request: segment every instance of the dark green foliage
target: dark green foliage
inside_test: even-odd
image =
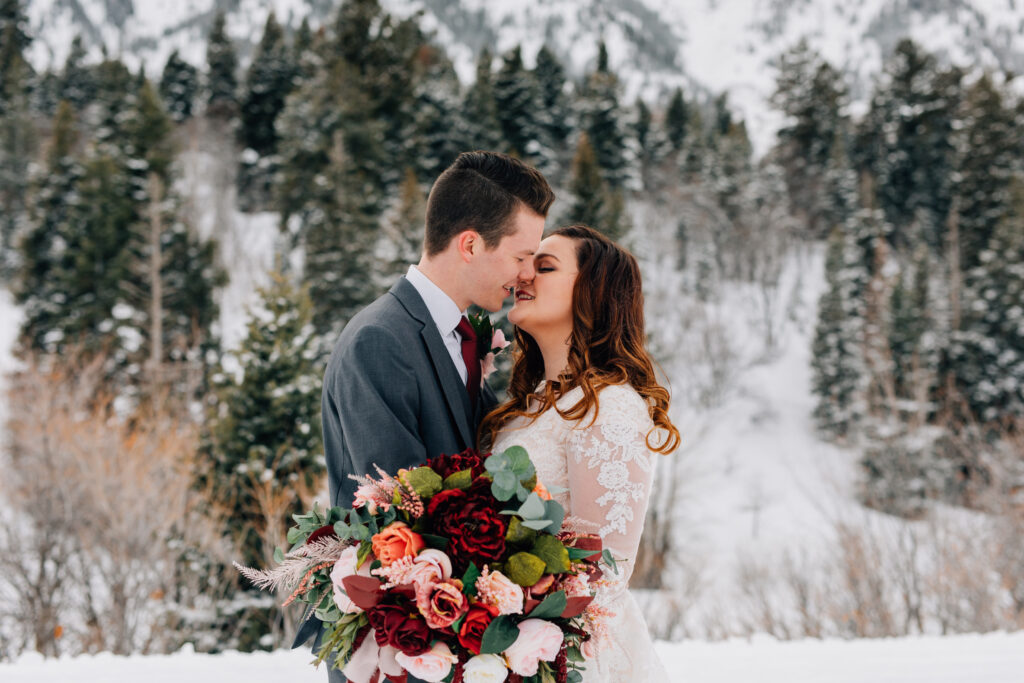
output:
[[[835,146],[842,143],[848,132],[848,121],[845,113],[846,91],[840,74],[802,41],[797,47],[782,56],[772,103],[787,116],[788,122],[779,132],[776,153],[784,172],[792,210],[806,220],[811,235],[818,237],[826,235],[837,225],[827,205],[828,198],[826,170],[835,157]]]
[[[207,69],[206,92],[207,114],[220,118],[230,118],[238,112],[238,86],[237,75],[238,65],[235,47],[226,33],[224,12],[217,12],[208,38],[207,49]]]
[[[819,301],[818,320],[812,346],[812,389],[817,398],[814,416],[817,426],[824,434],[840,438],[849,437],[864,418],[864,389],[866,381],[863,359],[863,303],[860,297],[867,280],[867,274],[853,239],[836,230],[829,239],[825,267],[827,288]]]
[[[418,177],[428,182],[433,181],[465,148],[467,125],[461,114],[461,93],[459,81],[452,64],[440,49],[426,45],[421,51],[417,64],[418,70],[414,95],[414,135],[411,143],[418,148],[412,155],[418,162]]]
[[[624,183],[627,173],[625,151],[625,136],[622,123],[619,102],[619,84],[617,76],[608,68],[607,52],[603,42],[599,45],[598,63],[596,70],[587,76],[581,95],[581,127],[588,135],[603,177],[612,189],[617,189]]]
[[[621,191],[610,188],[603,178],[594,150],[587,135],[584,131],[580,136],[572,167],[569,189],[573,196],[573,202],[563,221],[570,223],[580,223],[594,228],[604,233],[612,239],[617,241],[627,230],[627,222],[624,216],[624,204]]]
[[[320,414],[321,368],[317,366],[318,344],[312,324],[312,305],[307,290],[294,288],[284,277],[275,274],[270,286],[260,291],[261,301],[250,317],[247,336],[234,356],[238,363],[239,377],[223,369],[214,376],[216,402],[209,415],[198,483],[209,487],[213,499],[224,506],[227,513],[225,533],[240,540],[242,555],[239,561],[249,566],[266,566],[275,542],[266,535],[277,524],[281,530],[290,526],[290,515],[305,505],[299,492],[315,492],[323,472]],[[279,508],[267,510],[268,494],[284,498]]]
[[[241,108],[239,133],[241,144],[256,151],[260,155],[275,153],[278,137],[275,128],[275,122],[284,105],[286,97],[292,90],[297,69],[291,59],[291,53],[285,42],[283,31],[272,11],[268,16],[261,41],[258,45],[246,78],[245,93]]]
[[[506,148],[497,111],[494,90],[494,77],[492,71],[492,55],[485,47],[478,56],[475,81],[467,91],[463,106],[464,117],[467,125],[466,149],[499,150]]]
[[[23,306],[22,347],[37,350],[54,350],[46,337],[51,330],[59,329],[67,304],[68,293],[64,288],[70,277],[69,269],[74,265],[74,253],[67,248],[76,238],[77,220],[82,208],[76,190],[84,172],[81,162],[75,156],[77,139],[73,107],[66,101],[58,106],[46,169],[33,188],[35,198],[30,216],[29,228],[21,246],[21,273],[14,291],[16,301]]]
[[[84,63],[85,53],[80,35],[76,35],[72,42],[59,82],[58,97],[71,103],[77,111],[81,111],[96,97],[96,87],[95,76],[92,69]]]
[[[1015,120],[1014,113],[1004,101],[1004,95],[987,74],[982,76],[968,89],[963,106],[963,149],[955,195],[960,243],[960,265],[965,272],[979,265],[981,252],[988,247],[998,225],[1010,212],[1010,187],[1014,174],[1020,171],[1020,148],[1009,143],[1020,136],[1019,124]]]
[[[855,162],[858,169],[870,172],[876,180],[875,191],[879,204],[894,229],[889,239],[898,249],[906,250],[922,240],[938,255],[943,253],[946,223],[953,197],[953,175],[956,163],[955,124],[960,97],[962,74],[958,69],[940,70],[934,57],[907,39],[900,42],[884,67],[885,75],[881,85],[873,94],[870,111],[858,128]]]
[[[986,248],[978,254],[978,264],[967,271],[961,329],[954,334],[954,343],[950,352],[952,368],[956,376],[957,385],[975,416],[985,422],[1024,416],[1024,186],[1019,179],[1013,189],[1012,210],[998,224]]]
[[[568,138],[574,126],[573,113],[566,90],[567,82],[564,68],[553,52],[545,45],[538,52],[533,73],[538,93],[538,109],[535,114],[542,131],[541,145],[542,149],[542,171],[549,172],[558,170],[565,167],[565,159],[568,149]]]
[[[500,69],[494,81],[494,94],[498,117],[503,137],[508,145],[508,152],[527,160],[533,160],[540,156],[542,133],[541,126],[537,118],[540,107],[539,91],[533,73],[526,69],[523,64],[520,47],[517,46],[504,55]]]
[[[678,151],[682,148],[687,136],[690,120],[689,108],[684,98],[682,88],[676,88],[669,102],[665,116],[665,130],[666,136],[674,151]]]
[[[178,51],[174,50],[170,55],[163,70],[159,86],[159,92],[169,114],[173,120],[180,123],[186,120],[192,116],[195,101],[199,91],[199,81],[198,70],[192,65],[180,58]]]

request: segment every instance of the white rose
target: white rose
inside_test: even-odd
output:
[[[370,561],[366,559],[357,571],[356,567],[358,546],[349,546],[343,550],[339,558],[332,569],[330,576],[333,586],[334,601],[342,613],[358,613],[363,611],[350,600],[344,590],[343,581],[345,577],[353,575],[370,576]]]
[[[436,642],[428,652],[417,656],[409,656],[399,651],[395,656],[395,661],[413,676],[429,683],[440,683],[450,672],[452,667],[459,659],[451,653],[447,645],[441,642]]]
[[[503,660],[500,656],[493,654],[486,654],[473,657],[466,662],[463,671],[463,683],[502,683],[507,678],[508,672]]]

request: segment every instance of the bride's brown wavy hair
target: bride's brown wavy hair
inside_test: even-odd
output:
[[[572,296],[573,323],[567,369],[556,382],[547,382],[540,395],[533,392],[544,377],[544,363],[538,344],[530,335],[517,327],[514,334],[513,366],[507,401],[488,414],[481,423],[479,433],[484,447],[492,445],[502,427],[515,417],[523,416],[533,419],[552,407],[565,419],[575,421],[584,418],[592,408],[595,421],[599,410],[598,393],[603,386],[629,384],[644,398],[655,427],[646,437],[648,448],[666,454],[673,452],[680,443],[680,434],[668,417],[669,392],[658,383],[651,358],[645,347],[645,330],[640,269],[632,254],[592,228],[573,224],[550,233],[575,241],[578,270]],[[557,399],[577,385],[583,389],[583,398],[564,411],[556,405]],[[660,430],[665,438],[655,445],[650,437]],[[529,409],[530,397],[541,399],[536,409]]]

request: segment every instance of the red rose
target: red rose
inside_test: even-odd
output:
[[[496,615],[489,607],[481,604],[471,606],[460,626],[458,637],[459,643],[464,647],[476,655],[480,654],[482,637],[488,626]]]
[[[410,657],[420,655],[429,650],[432,638],[431,632],[425,621],[416,613],[415,606],[407,604],[391,604],[379,605],[366,612],[373,630],[378,646],[391,645]]]
[[[489,480],[478,479],[466,490],[453,489],[440,492],[431,499],[427,509],[428,518],[432,520],[435,533],[450,540],[445,551],[451,559],[454,575],[461,575],[473,561],[479,568],[485,564],[499,561],[505,551],[505,537],[508,517],[499,513],[498,502],[491,493]]]
[[[427,466],[444,479],[457,472],[467,469],[471,469],[473,478],[480,476],[485,470],[483,462],[484,458],[475,449],[467,449],[461,453],[452,455],[441,455],[437,457],[428,459]]]

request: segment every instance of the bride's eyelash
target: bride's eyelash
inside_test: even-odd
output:
[[[542,266],[537,268],[538,273],[539,272],[549,272],[554,270],[554,268],[549,266]]]

